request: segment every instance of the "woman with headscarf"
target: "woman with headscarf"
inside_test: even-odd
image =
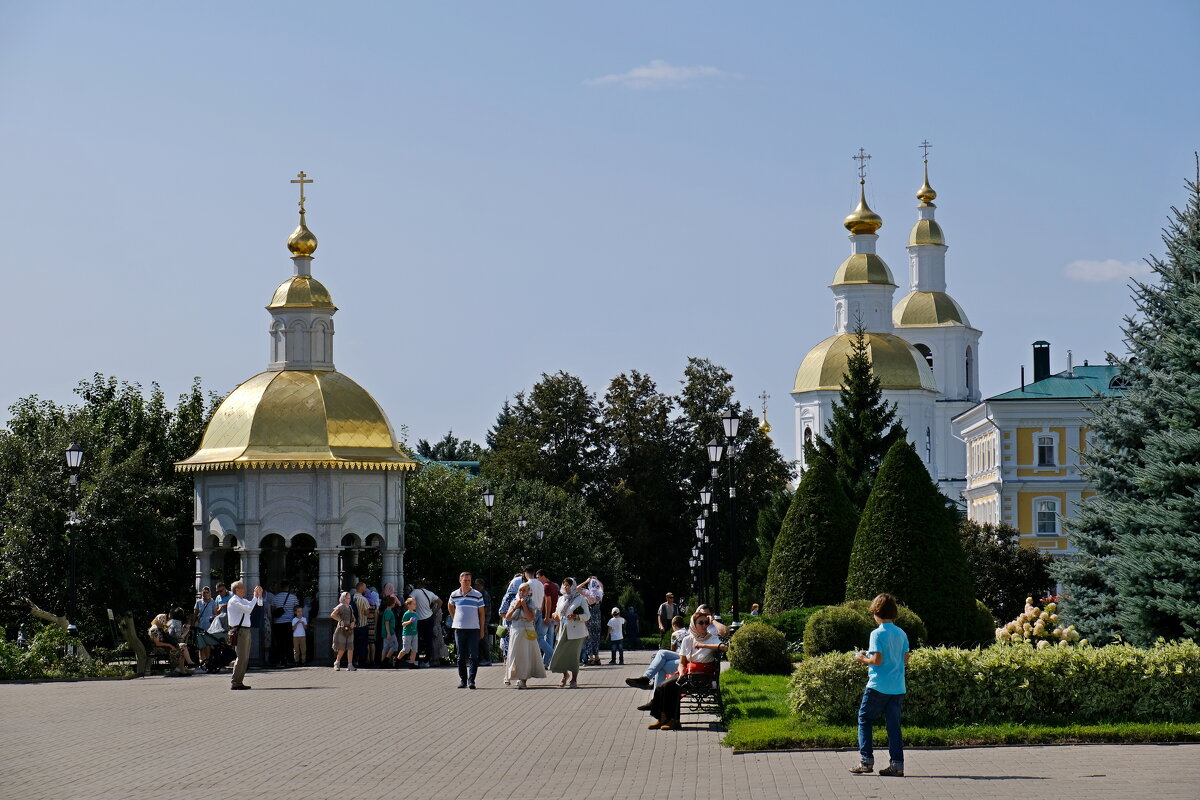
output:
[[[341,658],[345,655],[349,671],[355,671],[357,667],[352,663],[350,655],[353,651],[355,619],[354,612],[350,606],[351,598],[350,593],[345,591],[340,594],[338,606],[328,615],[336,622],[332,640],[332,648],[335,652],[334,671],[341,671]]]
[[[148,631],[148,635],[156,647],[160,647],[167,650],[170,662],[174,669],[173,674],[182,675],[192,675],[192,671],[186,666],[184,649],[185,645],[170,632],[170,619],[167,614],[159,614],[154,619]]]
[[[659,685],[655,690],[650,704],[639,708],[649,711],[655,720],[648,727],[652,729],[671,730],[679,728],[681,691],[678,681],[681,676],[697,673],[712,675],[719,672],[718,659],[722,645],[721,640],[710,627],[712,620],[708,613],[698,612],[693,615],[692,623],[680,645],[678,674]]]
[[[601,610],[599,605],[602,601],[604,596],[604,586],[597,577],[592,575],[580,587],[580,592],[586,599],[589,605],[590,616],[588,622],[588,635],[583,650],[583,663],[590,665],[599,665],[600,661],[599,652],[600,641],[603,625]]]
[[[588,621],[591,616],[587,599],[581,594],[574,578],[568,577],[563,580],[560,590],[561,594],[553,618],[559,622],[558,636],[548,671],[564,673],[559,686],[567,686],[569,681],[569,688],[577,688],[577,679],[580,663],[580,654],[584,643],[588,635]]]
[[[516,681],[518,690],[527,688],[527,681],[530,677],[541,678],[546,675],[538,640],[535,622],[536,609],[531,598],[531,584],[527,582],[520,585],[516,599],[503,616],[509,627],[510,646],[506,667],[505,685]]]

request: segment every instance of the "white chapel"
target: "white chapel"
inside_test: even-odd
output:
[[[805,442],[823,433],[839,394],[858,323],[866,332],[868,354],[887,401],[896,403],[898,417],[937,485],[948,498],[959,502],[966,483],[966,456],[963,444],[954,437],[950,420],[979,403],[978,379],[980,330],[973,328],[960,305],[946,291],[946,241],[935,215],[935,193],[929,184],[927,160],[924,183],[918,192],[918,218],[908,238],[909,291],[894,305],[895,283],[892,272],[876,251],[882,220],[867,204],[861,169],[859,204],[843,223],[849,232],[851,255],[837,268],[831,288],[834,296],[834,334],[813,347],[802,360],[791,391],[795,407],[797,453],[800,470],[804,470]]]

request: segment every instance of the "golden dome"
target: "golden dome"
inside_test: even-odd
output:
[[[299,223],[287,240],[287,246],[293,257],[304,256],[311,257],[317,248],[318,241],[314,234],[307,228],[303,211],[302,210]]]
[[[851,284],[875,284],[895,286],[890,270],[882,258],[875,254],[856,253],[851,255],[840,265],[835,274],[832,286]]]
[[[923,184],[916,195],[917,199],[922,201],[921,206],[932,206],[932,201],[938,196],[930,185],[928,177],[928,163],[925,161],[924,174],[924,180]]]
[[[419,466],[399,450],[385,413],[367,391],[345,375],[332,371],[283,370],[262,372],[239,385],[220,405],[206,428],[199,451],[175,465],[178,472],[245,468],[303,469],[308,468],[414,470]]]
[[[945,239],[942,229],[935,219],[920,219],[914,225],[910,233],[908,246],[921,245],[945,245]]]
[[[868,356],[884,390],[920,389],[937,392],[936,380],[926,360],[911,344],[891,334],[865,333]],[[856,335],[852,332],[829,337],[810,350],[797,371],[792,393],[820,390],[837,390],[841,388]]]
[[[844,219],[843,225],[853,234],[873,234],[883,226],[882,218],[869,208],[865,199],[865,184],[860,181],[860,202],[853,212]]]
[[[276,290],[267,309],[286,308],[323,308],[337,310],[332,302],[330,293],[323,284],[310,276],[302,275],[292,277],[280,284]]]
[[[896,327],[970,326],[966,315],[956,301],[944,292],[929,292],[913,291],[902,298],[893,310],[893,321]]]

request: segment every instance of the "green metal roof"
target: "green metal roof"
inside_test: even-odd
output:
[[[991,397],[989,401],[1059,399],[1088,399],[1098,395],[1105,396],[1115,395],[1122,391],[1122,387],[1112,385],[1114,378],[1119,374],[1119,368],[1114,365],[1087,365],[1074,367],[1073,376],[1064,371],[1050,376],[1040,381],[1027,384],[1023,389],[1019,388]]]

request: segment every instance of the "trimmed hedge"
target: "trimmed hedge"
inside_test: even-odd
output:
[[[728,658],[732,668],[747,674],[785,674],[791,671],[792,663],[787,650],[787,641],[783,633],[771,626],[761,622],[750,622],[740,627],[730,640],[728,648]]]
[[[811,616],[826,606],[811,606],[804,608],[791,610],[772,616],[764,616],[757,619],[782,632],[789,643],[795,643],[803,640],[807,623]]]
[[[877,626],[869,611],[870,603],[862,599],[837,606],[829,606],[817,611],[810,616],[804,633],[804,652],[808,657],[837,652],[844,652],[867,647],[871,633]],[[910,650],[924,646],[927,640],[926,627],[920,617],[908,608],[900,606],[896,625],[904,630],[909,639]]]
[[[1141,650],[1132,646],[1035,648],[995,646],[980,650],[928,648],[912,652],[906,675],[905,723],[920,726],[1009,723],[1072,724],[1200,720],[1200,645],[1188,640]],[[850,725],[855,719],[867,678],[867,668],[840,652],[806,660],[797,666],[790,681],[789,705],[793,713],[807,720]]]

